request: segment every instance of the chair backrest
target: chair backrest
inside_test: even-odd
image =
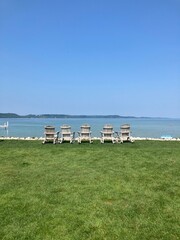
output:
[[[103,131],[104,132],[109,133],[113,132],[113,126],[110,124],[106,124],[105,126],[104,124]]]
[[[61,132],[66,133],[70,133],[71,131],[71,126],[65,124],[61,126]]]
[[[53,126],[47,126],[43,127],[45,128],[45,133],[55,133],[55,127]]]
[[[81,127],[81,132],[85,133],[89,133],[91,129],[90,125],[86,124],[83,124]]]
[[[128,124],[125,124],[121,125],[120,129],[122,133],[123,132],[130,132],[130,125]]]

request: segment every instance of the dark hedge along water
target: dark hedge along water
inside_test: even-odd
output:
[[[105,124],[112,124],[115,132],[120,130],[120,125],[127,123],[131,125],[132,136],[137,137],[146,137],[159,138],[163,135],[169,135],[175,138],[180,137],[180,119],[173,119],[139,118],[71,118],[63,119],[65,118],[60,119],[50,118],[43,119],[31,118],[30,119],[26,118],[14,118],[16,119],[11,118],[7,119],[1,118],[0,121],[0,125],[7,121],[9,124],[8,131],[0,127],[0,136],[19,137],[43,137],[44,133],[44,125],[52,125],[56,127],[56,131],[60,131],[60,126],[64,124],[71,125],[72,131],[76,131],[76,136],[78,136],[77,131],[79,131],[82,124],[87,123],[91,126],[92,134],[93,137],[100,137],[100,132]]]

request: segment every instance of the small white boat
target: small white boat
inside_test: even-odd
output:
[[[2,125],[0,125],[0,128],[8,129],[9,124],[8,121]]]

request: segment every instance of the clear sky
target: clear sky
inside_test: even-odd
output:
[[[110,114],[159,117],[175,117],[180,118],[180,0],[0,0],[0,112],[11,112],[19,114],[41,114],[45,113],[80,114]]]

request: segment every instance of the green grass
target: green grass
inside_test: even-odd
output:
[[[0,239],[31,239],[94,240],[121,240],[130,240],[135,239],[139,240],[152,239],[174,240],[179,239],[180,233],[179,221],[180,217],[180,183],[180,142],[137,141],[133,144],[116,144],[95,142],[91,144],[85,142],[80,145],[67,143],[59,145],[47,144],[43,145],[38,141],[7,141],[0,141]]]

